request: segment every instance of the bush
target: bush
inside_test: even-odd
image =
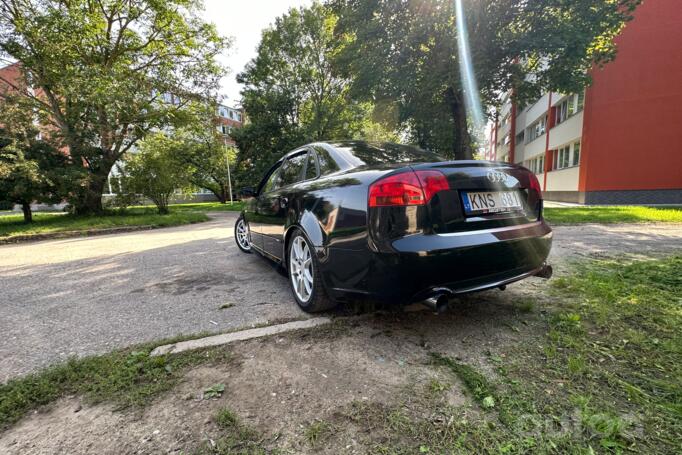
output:
[[[141,204],[141,199],[137,194],[131,193],[120,193],[111,198],[106,201],[106,208],[116,209],[118,211],[122,213],[125,212],[128,207]]]

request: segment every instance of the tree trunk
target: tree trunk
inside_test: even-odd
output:
[[[466,109],[463,100],[463,93],[459,90],[455,91],[452,87],[448,87],[445,94],[446,99],[450,109],[455,129],[455,133],[453,137],[453,155],[456,160],[469,160],[473,159],[473,155],[471,139],[468,128]]]
[[[103,212],[102,197],[109,172],[112,167],[108,166],[105,176],[100,175],[105,171],[103,169],[89,175],[88,184],[85,188],[82,189],[74,204],[75,213],[78,215],[98,214]]]
[[[22,208],[24,219],[24,223],[31,223],[33,222],[32,211],[30,204],[31,203],[25,202],[22,203]]]
[[[214,194],[218,199],[221,204],[225,204],[226,203],[228,198],[228,194],[227,189],[225,185],[220,185],[219,187],[219,191],[215,192],[214,190]]]
[[[162,195],[164,194],[158,196],[160,197],[155,202],[157,206],[158,213],[161,215],[165,215],[169,213],[168,204],[168,200],[169,202],[170,195]]]

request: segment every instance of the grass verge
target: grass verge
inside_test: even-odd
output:
[[[357,402],[340,414],[344,422],[336,426],[356,425],[355,433],[368,429],[364,444],[375,454],[450,453],[525,454],[559,454],[682,453],[682,273],[682,255],[663,259],[629,262],[610,260],[578,264],[573,275],[555,280],[551,291],[562,307],[536,314],[528,329],[536,332],[517,344],[488,355],[495,374],[481,372],[474,366],[441,354],[431,354],[431,363],[449,373],[473,398],[472,405],[453,407],[442,399],[447,387],[433,381],[404,393],[398,405],[386,406],[379,403]]]
[[[657,207],[635,206],[590,206],[588,207],[576,207],[544,208],[544,215],[548,222],[555,224],[566,224],[599,223],[607,224],[612,223],[630,223],[663,222],[682,223],[682,208],[678,207]]]
[[[170,205],[171,211],[198,211],[202,212],[213,211],[236,211],[238,212],[242,210],[244,206],[244,202],[240,201],[236,201],[231,204],[228,202],[224,204],[217,202],[190,203],[180,204],[174,204]]]
[[[69,232],[86,232],[92,230],[145,226],[158,227],[168,227],[206,221],[210,218],[204,213],[189,211],[173,212],[167,215],[160,215],[149,210],[131,210],[123,214],[113,213],[107,213],[103,215],[91,216],[78,216],[61,213],[34,213],[34,222],[30,224],[24,224],[22,215],[10,215],[0,216],[0,240],[10,240],[14,237],[34,236],[38,237],[42,235]]]
[[[230,360],[230,353],[223,349],[202,350],[166,356],[150,357],[149,353],[158,345],[180,341],[185,338],[178,338],[117,351],[105,355],[74,359],[48,369],[0,384],[0,432],[19,420],[30,411],[68,395],[82,395],[87,402],[92,404],[107,402],[115,404],[119,409],[146,406],[158,395],[173,388],[184,373],[187,368],[204,363],[226,362]]]

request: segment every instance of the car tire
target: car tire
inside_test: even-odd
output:
[[[243,216],[240,216],[235,224],[234,231],[235,241],[238,247],[242,252],[247,253],[251,253],[252,249],[251,244],[249,237],[249,231],[247,223],[245,221]]]
[[[319,312],[331,309],[337,305],[327,294],[322,281],[319,263],[312,244],[302,230],[296,229],[288,242],[287,253],[287,273],[291,289],[295,299],[300,308],[309,313]]]

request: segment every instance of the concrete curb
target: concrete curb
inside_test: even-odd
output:
[[[156,347],[150,354],[150,356],[157,356],[176,353],[203,348],[223,345],[238,341],[242,341],[281,333],[295,330],[311,328],[331,323],[332,319],[323,317],[291,322],[264,327],[244,330],[240,331],[217,335],[160,346]]]

